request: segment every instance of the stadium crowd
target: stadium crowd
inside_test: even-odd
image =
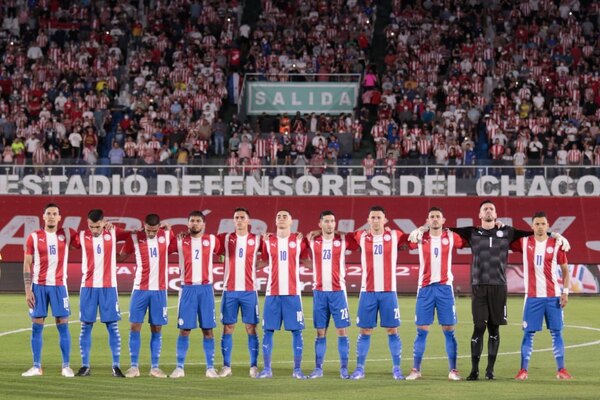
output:
[[[366,175],[393,171],[394,165],[515,165],[518,175],[526,165],[600,165],[600,125],[599,27],[600,7],[597,2],[572,0],[474,1],[459,0],[387,1],[377,3],[367,0],[290,2],[262,0],[259,14],[253,2],[203,0],[146,1],[8,1],[1,3],[0,57],[0,125],[2,164],[37,165],[74,163],[163,165],[212,164],[228,165],[231,174],[254,172],[267,165],[302,167],[316,175],[336,170],[338,164],[362,163]],[[361,101],[352,114],[270,115],[250,119],[236,113],[243,79],[282,81],[348,79],[330,74],[361,74]],[[385,47],[374,39],[384,37]]]

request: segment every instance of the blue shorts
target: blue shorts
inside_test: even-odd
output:
[[[202,285],[183,285],[179,294],[178,315],[178,329],[196,329],[199,323],[200,328],[205,329],[211,329],[216,327],[215,306],[213,287],[212,284],[206,284]]]
[[[263,330],[280,330],[283,321],[286,331],[304,330],[304,319],[300,295],[276,295],[274,296],[266,296],[263,313]]]
[[[357,319],[357,326],[361,328],[371,329],[377,327],[377,315],[379,314],[381,319],[380,324],[381,327],[392,328],[400,326],[400,311],[396,292],[360,292]]]
[[[535,331],[541,331],[544,318],[545,318],[547,330],[561,330],[563,327],[563,310],[560,306],[560,297],[543,297],[541,298],[527,298],[525,302],[523,317],[523,330],[532,332]]]
[[[313,290],[313,317],[314,327],[317,329],[324,329],[329,327],[330,317],[333,317],[335,327],[339,329],[349,327],[350,325],[350,321],[346,291],[325,291]]]
[[[451,326],[457,323],[455,302],[452,285],[438,284],[437,283],[420,288],[417,294],[415,321],[416,325],[431,325],[434,320],[434,312],[437,310],[438,321],[440,325],[446,325]]]
[[[82,287],[80,290],[80,312],[79,317],[80,321],[88,323],[94,323],[96,320],[98,308],[99,309],[101,322],[106,323],[113,322],[121,320],[117,290],[116,288],[96,288]]]
[[[130,304],[130,317],[129,319],[131,323],[143,323],[147,311],[148,309],[149,321],[151,325],[159,326],[166,325],[168,321],[167,296],[165,290],[145,290],[135,289],[132,294]]]
[[[224,291],[222,295],[221,304],[221,322],[225,325],[232,325],[237,323],[238,312],[241,308],[242,319],[243,323],[248,324],[257,325],[259,321],[259,314],[258,299],[256,291]]]
[[[51,286],[39,285],[34,283],[32,286],[32,290],[35,300],[34,308],[29,310],[29,314],[31,318],[46,318],[48,314],[48,306],[49,304],[52,310],[52,315],[56,318],[61,318],[68,317],[70,314],[69,300],[66,286]]]

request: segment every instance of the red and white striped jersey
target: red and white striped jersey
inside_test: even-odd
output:
[[[123,252],[127,254],[135,253],[136,263],[135,275],[133,289],[146,290],[167,290],[168,274],[167,275],[168,264],[168,254],[175,251],[173,243],[175,243],[175,238],[172,231],[167,231],[160,229],[154,238],[148,239],[145,232],[138,232],[130,234],[126,242]]]
[[[116,257],[117,241],[126,240],[129,235],[126,231],[114,228],[109,231],[105,230],[98,237],[94,237],[89,230],[80,231],[74,240],[73,247],[82,249],[82,276],[81,287],[104,288],[117,287],[116,271],[117,267]]]
[[[418,289],[436,283],[448,285],[452,285],[453,281],[452,266],[452,253],[454,248],[462,248],[465,244],[459,235],[445,229],[440,237],[432,237],[429,232],[424,234],[421,243],[409,243],[410,249],[418,249],[420,265],[419,270]]]
[[[386,231],[380,235],[374,235],[367,231],[358,231],[354,233],[355,240],[359,245],[361,249],[361,264],[362,270],[361,291],[370,292],[379,292],[396,291],[396,268],[398,251],[398,247],[407,241],[407,235],[399,230]]]
[[[220,250],[220,243],[216,236],[211,234],[204,234],[196,238],[188,236],[181,239],[177,238],[177,249],[179,256],[179,264],[181,281],[182,285],[190,285],[213,284],[213,254]]]
[[[511,243],[511,250],[523,253],[523,264],[524,284],[526,293],[526,297],[559,297],[561,294],[561,289],[558,283],[557,271],[559,266],[568,263],[566,253],[557,245],[556,240],[552,238],[548,238],[544,241],[537,241],[534,236],[530,236]]]
[[[25,255],[33,256],[32,267],[32,282],[39,285],[52,286],[66,286],[68,254],[70,244],[75,232],[69,229],[62,228],[53,233],[49,233],[42,229],[34,231],[28,236],[25,246]]]
[[[239,236],[235,233],[225,233],[217,235],[218,239],[222,246],[218,254],[222,254],[225,256],[224,263],[224,285],[223,290],[234,291],[254,291],[259,289],[256,277],[256,262],[261,243],[261,239],[259,235],[249,233],[244,236]]]
[[[306,252],[308,247],[305,240],[299,239],[297,233],[293,233],[286,238],[280,238],[275,235],[271,235],[267,240],[262,242],[261,251],[261,258],[269,262],[268,283],[267,281],[266,295],[300,295],[302,288],[300,280],[300,260],[301,254]]]
[[[377,160],[373,159],[371,159],[367,158],[363,159],[362,164],[365,176],[373,176],[375,172],[375,161]]]
[[[346,250],[356,250],[358,246],[354,238],[352,233],[344,235],[336,234],[333,238],[328,240],[321,236],[316,237],[309,241],[309,244],[313,266],[313,289],[323,291],[346,291],[345,276],[346,272],[345,263],[345,254]]]

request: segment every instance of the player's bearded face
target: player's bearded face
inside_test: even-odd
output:
[[[319,225],[323,232],[327,234],[330,234],[334,233],[336,224],[335,219],[333,216],[326,216],[320,221]]]
[[[431,228],[441,228],[445,222],[445,219],[441,213],[437,211],[432,211],[429,215],[427,220],[428,224]]]
[[[481,208],[479,218],[487,222],[491,222],[496,220],[497,218],[496,210],[494,205],[489,203],[485,203]]]
[[[188,224],[188,230],[190,234],[195,235],[199,234],[203,231],[204,227],[204,222],[200,217],[196,217],[196,218],[193,217],[189,219]]]
[[[89,220],[88,221],[88,227],[94,237],[96,237],[100,236],[104,228],[104,224],[103,221],[93,222]]]

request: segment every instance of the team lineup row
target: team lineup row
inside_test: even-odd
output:
[[[182,379],[191,330],[201,327],[208,378],[231,376],[232,335],[240,311],[247,333],[251,378],[270,378],[274,331],[284,328],[292,334],[294,365],[292,376],[297,379],[322,378],[327,329],[332,318],[338,335],[341,379],[363,379],[371,335],[378,322],[387,332],[394,380],[421,379],[421,363],[436,309],[444,337],[449,366],[448,380],[462,380],[456,367],[457,345],[454,330],[456,319],[453,289],[452,256],[454,248],[470,247],[473,254],[471,270],[473,329],[471,341],[472,369],[466,380],[478,380],[484,333],[488,330],[488,362],[485,379],[494,379],[494,367],[500,341],[499,326],[506,324],[506,268],[509,249],[523,253],[526,298],[523,319],[524,336],[521,348],[521,368],[515,379],[526,379],[535,331],[541,331],[544,318],[552,336],[558,379],[571,379],[564,365],[563,322],[562,309],[567,305],[569,281],[566,253],[569,242],[557,232],[548,232],[549,223],[544,213],[536,213],[532,220],[532,231],[521,231],[498,223],[494,204],[487,199],[479,206],[480,227],[446,228],[442,209],[433,206],[428,212],[427,223],[409,234],[388,228],[384,208],[375,205],[369,210],[367,229],[349,233],[337,232],[334,212],[321,211],[318,230],[303,235],[291,232],[292,216],[288,209],[276,212],[276,233],[259,235],[249,232],[250,214],[244,207],[233,210],[234,232],[215,235],[205,233],[205,216],[199,211],[189,212],[187,232],[175,236],[168,226],[163,226],[157,214],[147,214],[142,231],[123,231],[105,222],[102,210],[94,209],[87,214],[88,229],[80,232],[59,228],[61,213],[57,204],[47,204],[43,213],[44,227],[31,233],[26,240],[23,272],[27,304],[32,321],[31,346],[34,364],[23,376],[43,375],[41,364],[42,333],[49,305],[56,320],[63,362],[61,374],[66,377],[91,375],[90,358],[92,328],[98,314],[108,330],[114,376],[134,378],[140,375],[139,360],[142,324],[147,314],[151,332],[151,377],[167,378],[159,366],[162,339],[160,330],[167,322],[167,271],[169,254],[178,253],[181,283],[178,306],[177,366],[169,377]],[[395,273],[399,249],[417,249],[420,263],[416,307],[416,333],[412,371],[405,377],[400,367],[402,344],[398,332],[400,322]],[[66,274],[69,248],[81,249],[82,279],[80,293],[80,348],[83,364],[76,375],[70,367],[71,340],[67,325],[70,312],[66,284]],[[120,368],[121,339],[118,327],[120,316],[117,292],[116,264],[135,254],[136,270],[130,304],[129,346],[131,366],[124,374]],[[345,252],[360,250],[362,277],[356,322],[360,330],[356,345],[357,363],[353,372],[348,371],[350,343],[346,332],[350,322],[345,283]],[[313,267],[313,319],[317,334],[315,345],[316,368],[306,377],[301,370],[304,318],[301,302],[300,268],[302,264]],[[218,372],[214,365],[215,343],[213,330],[216,326],[212,268],[214,255],[223,255],[225,271],[221,307],[223,368]],[[256,329],[259,322],[256,269],[269,266],[262,321],[263,371],[258,370],[259,340]],[[562,270],[564,289],[559,288],[558,267]],[[118,254],[117,244],[126,241]]]

